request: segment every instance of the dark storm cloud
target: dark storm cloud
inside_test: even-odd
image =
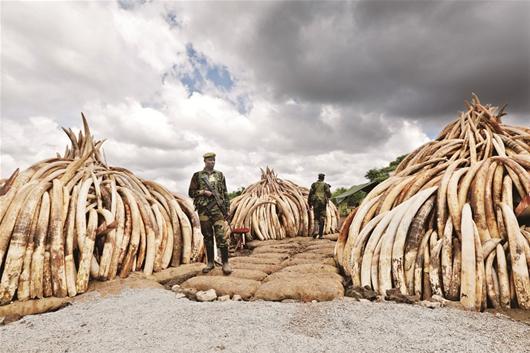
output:
[[[270,150],[278,152],[294,152],[304,156],[308,156],[318,153],[325,153],[331,151],[366,151],[374,148],[381,142],[389,138],[392,132],[392,125],[378,114],[363,114],[349,107],[343,107],[339,109],[326,108],[316,104],[289,104],[282,106],[275,116],[270,116],[268,123],[273,125],[271,129],[273,141],[267,141],[265,136],[264,144]]]
[[[339,104],[343,106],[355,106],[368,111],[379,111],[391,116],[427,119],[435,119],[445,115],[454,116],[473,91],[479,94],[483,101],[501,105],[507,103],[513,113],[529,113],[530,79],[530,2],[440,1],[362,1],[350,3],[343,2],[317,3],[298,2],[280,3],[268,8],[258,20],[254,33],[241,41],[246,50],[241,52],[253,69],[259,81],[270,85],[277,99],[292,97],[306,102]]]

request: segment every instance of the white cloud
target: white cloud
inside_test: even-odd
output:
[[[115,104],[103,104],[89,103],[85,107],[90,123],[101,136],[110,136],[124,143],[134,144],[148,148],[166,149],[168,150],[193,148],[196,144],[191,137],[184,131],[173,121],[160,111],[151,107],[144,107],[138,102],[132,99],[128,98],[122,102]]]
[[[146,18],[140,13],[131,13],[119,8],[114,2],[79,2],[23,3],[10,2],[2,4],[2,78],[3,82],[2,101],[4,118],[23,118],[37,114],[54,115],[64,120],[66,115],[81,108],[87,101],[98,100],[114,102],[126,97],[134,97],[142,102],[149,99],[160,84],[161,74],[173,65],[182,65],[185,44],[168,26],[160,16]]]
[[[2,179],[8,176],[18,167],[24,169],[41,160],[56,157],[56,152],[63,153],[67,144],[66,138],[59,138],[64,134],[60,129],[56,121],[47,117],[35,116],[28,119],[21,123],[16,121],[8,120],[2,120],[1,128],[2,136],[0,147],[0,171]]]
[[[403,74],[412,72],[405,59],[390,56],[367,58],[379,49],[368,46],[379,32],[371,26],[367,37],[348,15],[352,8],[342,4],[343,13],[319,4],[263,3],[217,3],[149,2],[125,10],[110,2],[65,3],[7,3],[2,5],[2,79],[1,176],[5,177],[16,167],[24,167],[62,151],[67,140],[57,125],[80,127],[79,110],[86,113],[96,138],[107,139],[104,148],[109,164],[125,167],[143,177],[156,180],[176,191],[186,193],[191,174],[202,167],[202,154],[207,151],[217,152],[217,167],[224,172],[231,190],[260,180],[259,167],[271,166],[283,178],[307,185],[322,171],[333,187],[362,183],[367,169],[380,167],[427,141],[426,124],[382,107],[408,106],[422,97],[406,86],[387,96],[386,78],[390,77],[393,88]],[[206,76],[214,68],[224,68],[233,83],[230,88],[221,87]],[[203,81],[193,93],[179,79],[198,74]],[[405,67],[400,72],[378,71],[387,59]],[[189,45],[202,56],[200,68],[186,56]],[[446,122],[439,119],[427,127],[430,134]],[[395,39],[388,39],[386,53],[395,50]],[[352,101],[325,98],[346,95]],[[241,99],[250,109],[241,109]],[[363,52],[354,50],[362,43]]]

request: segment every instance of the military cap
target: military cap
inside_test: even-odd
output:
[[[323,173],[319,173],[318,175],[319,179],[321,177],[325,177],[325,174]]]
[[[209,158],[215,158],[216,156],[216,154],[212,152],[208,152],[204,154],[203,157],[204,159]]]

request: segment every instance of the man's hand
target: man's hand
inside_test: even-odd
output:
[[[210,197],[214,194],[210,191],[208,190],[203,190],[202,193],[202,195],[209,197]]]

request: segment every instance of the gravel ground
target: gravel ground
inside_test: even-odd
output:
[[[103,297],[74,304],[57,312],[28,317],[0,328],[0,351],[5,352],[188,352],[344,352],[348,351],[371,352],[530,352],[530,325],[486,313],[480,314],[446,308],[432,310],[416,306],[388,303],[367,303],[353,302],[348,299],[322,303],[229,302],[199,303],[176,298],[174,293],[161,289],[129,289],[116,296]]]

